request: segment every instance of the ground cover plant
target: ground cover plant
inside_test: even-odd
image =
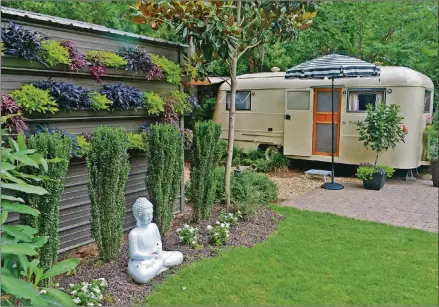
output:
[[[228,249],[215,258],[205,259],[184,268],[157,287],[153,293],[142,302],[148,305],[188,305],[192,306],[209,305],[228,306],[331,305],[339,306],[352,305],[437,305],[438,265],[437,261],[438,253],[437,234],[351,219],[334,215],[277,207],[276,211],[285,217],[274,234],[266,241],[251,248]]]

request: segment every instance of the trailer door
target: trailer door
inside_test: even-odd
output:
[[[312,150],[313,112],[313,90],[285,90],[285,105],[284,128],[284,148],[283,150],[285,155],[306,156],[312,156]]]

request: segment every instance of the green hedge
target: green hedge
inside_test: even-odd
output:
[[[126,207],[124,191],[127,180],[130,167],[127,152],[128,142],[125,128],[114,128],[103,126],[94,130],[87,158],[88,184],[89,194],[91,203],[92,223],[92,234],[97,243],[101,259],[106,262],[118,257],[121,244]]]

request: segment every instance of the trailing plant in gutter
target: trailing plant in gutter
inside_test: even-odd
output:
[[[1,56],[3,56],[6,48],[5,47],[3,42],[0,42],[0,52]]]
[[[35,32],[27,29],[13,22],[9,22],[8,25],[1,28],[1,38],[5,47],[5,54],[14,56],[21,57],[27,60],[34,60],[41,61],[40,54],[41,42],[46,38],[40,33]]]
[[[142,133],[130,133],[127,135],[129,144],[128,147],[130,149],[134,149],[144,151],[146,148],[145,143],[143,138]]]
[[[45,245],[49,237],[45,236],[35,236],[37,229],[22,225],[4,225],[9,213],[26,214],[38,217],[40,212],[26,205],[21,197],[17,197],[17,193],[29,195],[48,195],[47,191],[40,186],[33,185],[34,182],[42,182],[46,178],[36,175],[30,175],[23,172],[23,168],[28,167],[36,170],[40,169],[47,170],[49,162],[33,149],[27,149],[24,135],[18,134],[16,141],[9,138],[9,148],[5,147],[2,139],[1,160],[2,165],[1,180],[2,191],[1,195],[2,261],[2,285],[1,289],[2,305],[32,305],[36,306],[61,305],[72,306],[74,303],[68,295],[60,290],[41,286],[49,279],[74,269],[79,264],[79,259],[71,259],[59,263],[45,272],[38,267],[38,259],[29,262],[28,257],[38,257],[37,250]]]
[[[196,221],[207,219],[211,214],[211,209],[215,199],[215,181],[214,172],[215,168],[218,164],[221,157],[221,146],[220,142],[221,130],[221,126],[211,121],[206,122],[200,122],[195,125],[192,149],[191,153],[190,164],[191,183],[190,186],[191,203],[193,207],[193,219]]]
[[[99,93],[100,92],[92,91],[90,92],[89,93],[89,97],[91,104],[92,109],[97,110],[108,110],[110,107],[112,102],[104,95]]]
[[[173,62],[162,56],[151,54],[151,57],[154,63],[164,71],[167,81],[168,82],[172,84],[177,84],[177,85],[181,83],[181,78],[182,72],[180,66],[176,63]]]
[[[19,89],[17,89],[11,92],[10,95],[23,109],[25,111],[31,114],[32,112],[43,113],[49,112],[53,114],[58,111],[58,108],[55,100],[49,95],[49,91],[40,89],[31,84],[25,84]]]
[[[79,86],[71,84],[67,84],[61,81],[55,81],[51,79],[47,79],[49,80],[44,80],[34,83],[35,87],[39,88],[43,90],[48,90],[50,94],[56,101],[60,109],[67,110],[72,110],[91,109],[92,104],[89,95],[89,90]]]
[[[92,223],[92,234],[97,243],[100,257],[103,261],[107,262],[119,256],[119,254],[123,232],[123,226],[126,208],[124,191],[127,180],[130,167],[127,152],[128,142],[125,128],[115,128],[103,126],[94,130],[87,158],[88,183],[89,195],[91,203]]]
[[[161,233],[165,233],[169,230],[173,216],[174,203],[178,194],[181,175],[183,167],[183,145],[178,128],[173,125],[165,124],[152,125],[148,135],[145,134],[145,141],[148,145],[146,151],[147,170],[145,180],[146,186],[150,196],[151,201],[154,205],[154,220],[158,227]]]
[[[96,61],[102,65],[106,67],[113,67],[115,68],[124,66],[128,63],[125,59],[113,52],[107,51],[95,50],[91,50],[86,53],[86,59],[91,62]]]
[[[164,111],[164,104],[165,104],[163,99],[158,93],[152,92],[143,92],[143,105],[149,115],[158,115],[162,112]]]
[[[154,65],[151,70],[149,70],[146,74],[146,79],[149,80],[161,80],[165,77],[163,71],[159,66],[155,65]]]
[[[189,102],[189,95],[185,93],[181,92],[177,90],[172,90],[174,91],[170,91],[169,95],[173,101],[174,105],[175,113],[176,111],[179,115],[183,115],[186,113],[184,112],[189,112],[192,110],[192,106]]]
[[[40,56],[43,62],[50,66],[54,66],[58,64],[70,64],[71,61],[69,55],[68,49],[61,45],[58,41],[52,40],[46,40],[41,42],[41,47],[39,51]]]
[[[85,58],[85,55],[78,50],[73,42],[69,40],[61,41],[61,45],[67,49],[69,54],[70,60],[69,66],[70,70],[74,71],[78,71],[79,69],[87,67],[88,64]]]
[[[101,89],[101,94],[104,94],[108,99],[112,101],[111,109],[120,108],[124,110],[140,108],[143,105],[144,99],[143,93],[136,88],[127,86],[122,83],[115,85],[104,85],[102,91]]]
[[[99,61],[95,59],[92,59],[89,68],[89,74],[95,79],[97,83],[101,83],[101,77],[107,75],[107,70],[105,66],[99,63]]]
[[[23,116],[21,114],[21,107],[8,95],[1,95],[1,112],[2,116],[5,116],[5,124],[2,123],[2,129],[4,125],[9,133],[15,132],[23,132],[27,130],[27,125],[25,124]]]
[[[76,151],[76,156],[80,158],[87,156],[88,153],[90,149],[90,143],[84,135],[78,135],[76,138],[79,149]]]
[[[45,132],[31,136],[28,140],[28,145],[30,149],[34,149],[39,153],[47,160],[52,160],[57,159],[57,163],[50,163],[46,172],[40,169],[29,172],[35,175],[44,175],[51,179],[38,184],[50,193],[46,195],[35,195],[23,197],[30,207],[38,210],[41,214],[37,217],[30,215],[21,215],[20,219],[22,223],[38,229],[37,235],[42,236],[49,236],[48,242],[41,248],[40,253],[39,266],[47,270],[54,265],[58,257],[59,241],[59,204],[64,188],[65,179],[67,172],[72,149],[72,139],[59,133],[49,133]]]
[[[173,97],[169,96],[168,95],[165,99],[164,114],[163,118],[163,122],[166,124],[174,124],[178,122],[179,118],[179,116],[175,110],[175,105]]]

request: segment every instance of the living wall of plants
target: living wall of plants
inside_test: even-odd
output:
[[[28,147],[37,151],[45,160],[53,162],[48,164],[46,171],[40,168],[34,168],[26,170],[33,176],[38,175],[47,177],[49,179],[38,183],[49,193],[46,195],[34,195],[24,194],[23,197],[28,205],[41,213],[38,217],[24,214],[20,217],[22,223],[38,229],[37,235],[49,237],[48,241],[40,250],[40,266],[45,269],[49,269],[56,261],[58,257],[59,241],[59,204],[61,196],[64,190],[64,184],[69,164],[72,148],[72,140],[61,133],[52,133],[44,132],[33,135],[28,138]]]
[[[128,142],[126,132],[124,128],[120,128],[100,127],[93,131],[93,137],[91,140],[87,159],[88,185],[89,195],[91,203],[92,223],[92,234],[97,243],[100,257],[104,261],[109,261],[117,257],[119,253],[123,231],[123,225],[125,214],[125,198],[124,191],[127,180],[130,167],[127,154]]]

